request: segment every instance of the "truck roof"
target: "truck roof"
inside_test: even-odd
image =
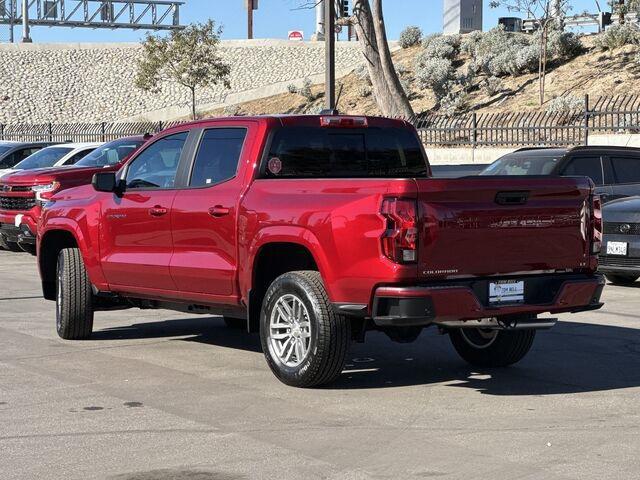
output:
[[[334,116],[340,118],[365,118],[369,126],[376,127],[407,127],[411,125],[403,120],[376,116],[356,115],[324,115],[320,114],[316,115],[280,114],[270,114],[266,115],[245,116],[225,117],[213,117],[180,124],[166,129],[165,132],[177,130],[181,130],[185,128],[204,127],[218,123],[237,121],[256,121],[261,122],[275,126],[279,125],[284,126],[307,126],[311,127],[320,126],[320,119],[323,117],[329,117]]]

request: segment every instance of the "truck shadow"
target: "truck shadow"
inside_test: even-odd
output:
[[[561,322],[552,330],[539,332],[530,353],[517,365],[502,369],[471,367],[458,357],[446,336],[439,335],[435,329],[425,330],[417,341],[411,344],[394,344],[383,334],[376,332],[368,333],[366,343],[352,345],[343,373],[336,382],[323,388],[338,390],[394,388],[406,386],[426,386],[438,384],[458,388],[470,388],[485,394],[510,396],[559,394],[600,391],[640,386],[640,328],[629,328],[596,324]],[[94,332],[92,340],[118,340],[180,337],[174,341],[186,341],[256,352],[261,352],[259,337],[226,327],[220,318],[197,317],[187,319],[140,323],[129,326],[104,329]],[[270,375],[265,363],[265,375]]]

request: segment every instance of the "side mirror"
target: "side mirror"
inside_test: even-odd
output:
[[[119,186],[119,182],[116,178],[116,174],[113,172],[102,172],[94,174],[92,181],[93,188],[97,191],[102,192],[117,192]]]

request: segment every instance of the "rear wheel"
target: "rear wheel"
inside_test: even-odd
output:
[[[312,387],[332,382],[339,376],[343,368],[351,339],[350,323],[347,318],[335,312],[329,300],[319,273],[314,271],[298,271],[284,274],[273,282],[266,293],[261,310],[260,329],[262,346],[268,365],[276,376],[285,384],[298,387]]]
[[[612,284],[619,285],[629,285],[634,283],[640,277],[639,275],[611,274],[606,274],[605,276]]]
[[[455,349],[460,356],[470,364],[485,367],[503,367],[517,363],[529,352],[536,334],[536,330],[495,330],[475,328],[462,328],[449,331],[450,338]]]
[[[93,292],[80,251],[76,248],[62,249],[58,257],[57,272],[56,315],[56,326],[58,335],[63,339],[72,340],[78,340],[87,339],[91,336],[94,316],[93,303]]]

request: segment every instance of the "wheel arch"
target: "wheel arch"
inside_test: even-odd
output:
[[[249,306],[248,325],[249,331],[257,331],[259,327],[259,314],[263,298],[270,284],[279,276],[290,271],[305,270],[318,271],[325,282],[326,280],[324,258],[320,257],[312,244],[300,235],[290,236],[277,235],[277,236],[262,237],[263,241],[256,244],[252,250],[254,252],[249,261],[250,269],[247,276],[247,302]]]

